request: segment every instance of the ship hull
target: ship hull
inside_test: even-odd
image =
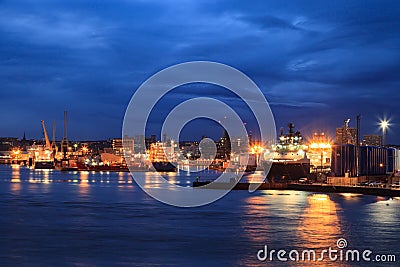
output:
[[[310,163],[306,162],[273,162],[270,168],[270,170],[267,176],[267,179],[271,181],[286,181],[297,180],[304,177],[309,177],[310,173]]]
[[[61,171],[66,172],[73,171],[77,171],[79,170],[78,167],[66,167],[56,166],[55,169]]]
[[[170,162],[152,162],[152,164],[155,170],[159,172],[176,172],[177,170],[176,166]]]
[[[55,167],[54,161],[35,161],[34,165],[34,169],[54,169]]]
[[[77,169],[80,171],[101,171],[120,172],[128,172],[129,170],[127,166],[123,165],[100,165],[92,166],[86,165],[83,163],[79,163],[78,161],[77,165]]]

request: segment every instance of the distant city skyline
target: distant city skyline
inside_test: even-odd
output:
[[[0,47],[3,56],[0,62],[0,136],[22,137],[25,131],[28,138],[41,138],[42,132],[40,121],[44,119],[50,133],[53,120],[57,122],[57,140],[62,136],[63,110],[69,111],[69,138],[73,140],[93,140],[120,137],[124,113],[130,98],[141,83],[158,71],[173,64],[195,60],[215,61],[230,65],[242,71],[257,83],[272,107],[278,131],[291,121],[306,136],[317,130],[325,131],[334,139],[336,127],[341,127],[345,118],[351,118],[350,126],[355,127],[355,115],[362,114],[361,134],[382,134],[378,122],[385,117],[392,121],[387,133],[387,143],[400,144],[399,127],[400,113],[397,107],[399,102],[400,39],[398,13],[400,1],[370,2],[365,1],[305,2],[259,1],[194,1],[190,2],[172,1],[112,1],[108,2],[32,1],[1,1],[0,31],[1,35]],[[241,111],[242,105],[223,90],[203,86],[180,88],[157,108],[160,114],[167,113],[173,104],[198,95],[216,97]],[[188,129],[183,139],[204,135],[214,137],[221,136],[216,127],[201,127],[204,132]],[[248,129],[256,127],[242,110],[243,120],[248,122]],[[157,127],[150,125],[148,133],[157,133]],[[159,125],[161,119],[154,118],[155,124]]]
[[[187,134],[186,128],[182,132],[182,137],[180,142],[191,141],[198,141],[205,137],[210,137],[217,141],[223,136],[223,128],[217,125],[217,123],[208,123],[215,128],[211,129],[203,129],[203,135],[200,131],[196,134],[191,133]],[[306,141],[311,141],[316,133],[323,133],[331,144],[342,144],[338,139],[342,138],[340,133],[338,137],[338,131],[342,130],[344,126],[340,125],[335,128],[329,129],[309,129],[301,133]],[[373,146],[382,145],[382,139],[383,137],[382,132],[370,133],[363,132],[361,127],[361,132],[359,138],[360,144],[373,145]],[[25,131],[20,138],[20,136],[0,136],[0,138],[15,138],[22,140],[24,137],[28,140],[44,140],[43,131],[40,136],[33,136],[29,137]],[[84,137],[81,139],[73,138],[69,140],[73,141],[86,141],[109,140],[122,138],[121,134],[117,136],[110,136],[98,139],[90,139]],[[148,138],[156,136],[155,140],[160,141],[165,137],[170,138],[167,134],[163,135],[163,134],[148,131],[145,137]],[[281,130],[288,131],[288,125],[286,125],[277,128],[277,139]],[[355,126],[348,129],[351,131],[352,138],[356,138],[356,130]],[[252,129],[248,129],[251,136],[253,136],[254,140],[258,140],[258,135],[253,135]],[[61,143],[62,133],[60,135],[56,135],[56,141]],[[205,122],[198,122],[199,128],[203,126]],[[193,126],[192,121],[184,128]],[[51,127],[46,130],[51,133]],[[396,143],[387,143],[394,145],[400,145]],[[216,127],[220,131],[215,131]],[[136,137],[134,135],[128,137]],[[352,141],[355,145],[355,140]],[[211,133],[208,135],[204,133]],[[296,130],[300,129],[295,128]]]

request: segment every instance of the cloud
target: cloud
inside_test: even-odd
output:
[[[21,41],[31,43],[35,45],[49,46],[51,45],[69,48],[86,49],[102,47],[106,45],[103,40],[98,26],[94,25],[90,20],[77,17],[72,14],[63,14],[63,13],[45,17],[43,16],[31,14],[15,14],[2,11],[0,18],[0,30],[21,39]]]
[[[3,113],[16,114],[19,122],[12,128],[0,125],[0,130],[6,135],[17,135],[26,128],[34,129],[32,135],[41,136],[41,129],[36,126],[42,117],[50,121],[57,113],[62,118],[63,109],[70,109],[71,114],[79,114],[74,120],[76,138],[95,138],[120,135],[120,127],[124,110],[130,97],[141,83],[158,71],[173,64],[194,60],[208,60],[221,62],[237,68],[252,78],[263,91],[279,120],[288,120],[292,117],[299,117],[299,121],[305,123],[318,113],[334,123],[341,120],[346,113],[362,113],[368,116],[386,109],[397,114],[400,59],[398,49],[400,42],[398,12],[400,4],[397,0],[380,3],[366,1],[362,3],[345,1],[325,2],[311,2],[253,1],[249,3],[234,0],[184,2],[166,1],[117,1],[103,2],[81,1],[27,1],[1,1],[0,6],[0,54],[0,105]],[[177,101],[200,95],[217,97],[232,105],[241,106],[233,97],[225,92],[204,88],[200,91],[182,91],[173,97]],[[15,118],[11,117],[2,118],[11,123]],[[98,125],[111,125],[101,131]],[[37,114],[26,119],[23,114]],[[86,129],[83,134],[79,134],[79,129]]]
[[[289,22],[283,19],[273,16],[269,15],[261,16],[255,16],[245,15],[238,18],[246,22],[248,22],[256,25],[262,29],[270,29],[297,30],[301,30],[301,28],[298,28],[296,25]]]

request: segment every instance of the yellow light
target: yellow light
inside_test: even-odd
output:
[[[313,143],[308,146],[312,149],[327,149],[331,148],[331,144],[329,143]]]
[[[309,197],[311,201],[325,201],[330,200],[329,196],[324,194],[314,194]]]
[[[265,151],[265,147],[264,149],[263,147],[258,145],[253,145],[255,146],[251,147],[250,152],[252,154],[260,154],[264,152]]]
[[[354,197],[358,197],[363,195],[362,194],[350,193],[340,193],[340,195],[341,195],[346,199],[350,199]]]
[[[316,143],[312,143],[310,146],[310,148],[314,149],[318,148],[318,144]]]

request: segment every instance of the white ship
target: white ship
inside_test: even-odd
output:
[[[263,163],[266,168],[270,165],[270,170],[267,176],[268,180],[280,180],[284,181],[297,180],[303,177],[308,177],[310,173],[310,161],[307,157],[306,152],[306,147],[303,143],[303,138],[299,131],[294,132],[294,123],[289,123],[289,133],[285,134],[282,128],[278,142],[270,153],[274,153],[272,161],[264,161]]]

